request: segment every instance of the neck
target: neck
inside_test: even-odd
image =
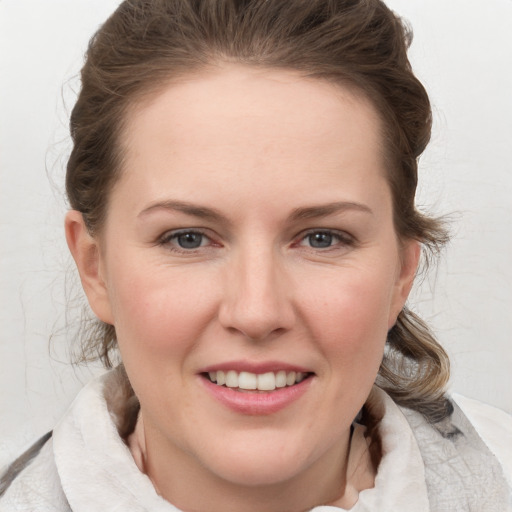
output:
[[[141,416],[137,425],[138,444],[141,452],[140,469],[148,475],[160,495],[181,510],[189,512],[223,512],[231,510],[244,510],[244,512],[300,512],[311,509],[315,506],[331,504],[342,505],[346,483],[347,463],[350,440],[350,432],[346,433],[333,449],[312,462],[307,469],[281,481],[253,484],[251,479],[234,482],[220,476],[203,465],[190,453],[160,436],[158,430],[152,428]]]

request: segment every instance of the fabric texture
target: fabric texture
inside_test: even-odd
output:
[[[112,371],[90,383],[83,389],[39,452],[14,479],[0,499],[0,511],[85,512],[140,512],[144,511],[179,512],[177,508],[159,496],[148,477],[139,470],[130,450],[122,438],[135,424],[137,407],[123,373]],[[477,433],[467,418],[470,408],[466,402],[463,413],[457,406],[452,419],[452,427],[445,432],[428,424],[420,414],[397,406],[386,393],[375,386],[366,405],[369,414],[380,419],[377,429],[383,451],[373,488],[362,490],[353,508],[345,509],[333,505],[315,507],[312,512],[388,512],[512,512],[511,494],[501,469],[511,462],[503,461],[504,453],[492,453],[480,436],[485,439],[485,431]],[[505,436],[512,431],[512,417],[504,415],[499,427],[493,425],[492,434]]]

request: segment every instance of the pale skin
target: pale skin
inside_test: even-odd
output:
[[[140,403],[144,426],[147,472],[162,496],[184,511],[300,511],[329,502],[342,506],[351,424],[371,390],[383,353],[387,331],[393,326],[411,288],[420,253],[418,242],[398,239],[393,223],[391,195],[382,154],[379,116],[369,101],[346,88],[302,77],[296,72],[248,68],[227,64],[169,85],[131,111],[122,140],[125,151],[123,174],[112,192],[105,224],[96,238],[89,235],[79,212],[69,211],[66,220],[67,239],[92,309],[100,319],[115,326],[122,358]],[[281,362],[306,368],[310,374],[307,390],[300,398],[273,414],[251,415],[233,411],[205,392],[203,368],[232,361]]]

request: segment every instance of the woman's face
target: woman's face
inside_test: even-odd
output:
[[[125,153],[123,172],[112,193],[102,236],[90,243],[100,245],[96,277],[83,279],[92,306],[99,317],[115,326],[123,361],[140,403],[145,427],[149,470],[158,486],[187,479],[194,488],[213,484],[253,486],[334,478],[339,484],[352,422],[369,393],[381,362],[386,336],[406,298],[418,258],[417,243],[398,244],[392,220],[392,202],[384,168],[378,116],[368,101],[346,89],[317,80],[307,80],[291,72],[227,66],[170,86],[130,113],[122,141]]]

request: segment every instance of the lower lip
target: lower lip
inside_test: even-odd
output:
[[[233,389],[213,383],[203,375],[201,378],[207,390],[215,399],[228,408],[237,413],[249,415],[268,415],[273,414],[287,407],[304,395],[309,388],[313,379],[313,375],[292,386],[277,389],[273,391],[265,392],[237,391]]]

